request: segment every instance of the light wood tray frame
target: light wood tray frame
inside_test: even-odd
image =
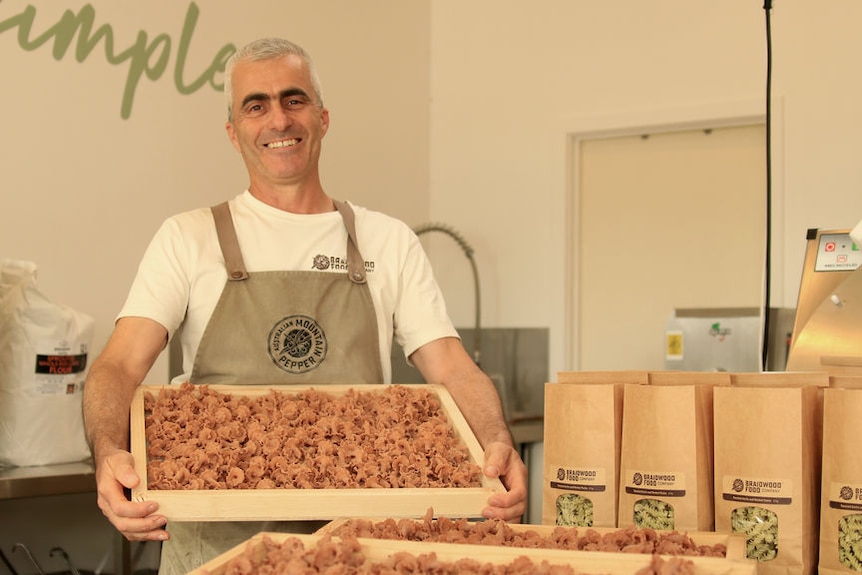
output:
[[[144,392],[157,394],[161,388],[178,389],[174,386],[145,385],[138,387],[131,406],[131,451],[135,460],[135,468],[142,481],[138,488],[132,489],[132,499],[136,501],[152,500],[159,503],[159,513],[174,521],[330,520],[340,517],[384,516],[399,517],[422,517],[430,506],[443,515],[478,518],[492,494],[506,491],[500,481],[482,476],[482,487],[469,488],[390,488],[300,489],[149,490],[147,485]],[[452,398],[443,386],[430,384],[407,384],[403,387],[423,387],[437,396],[457,436],[467,448],[472,461],[482,468],[484,461],[484,451]],[[382,391],[388,385],[378,384],[354,386],[347,385],[321,384],[322,385],[238,386],[211,385],[209,389],[222,393],[255,397],[268,394],[273,390],[288,394],[313,389],[337,396],[344,394],[351,388],[364,392]]]
[[[726,547],[726,560],[747,561],[745,556],[746,550],[745,546],[746,540],[744,534],[720,533],[712,531],[681,531],[677,531],[687,535],[698,545],[705,545],[712,546],[723,543]],[[506,525],[514,531],[520,533],[532,531],[538,535],[544,537],[550,536],[557,528],[576,530],[581,536],[589,531],[594,531],[601,535],[624,530],[625,528],[591,527],[576,527],[535,524],[525,524],[507,523]],[[351,520],[351,518],[343,517],[331,521],[316,531],[315,535],[336,535],[337,530]],[[387,519],[382,517],[373,518],[364,516],[363,519],[376,523]],[[452,518],[453,522],[458,519]],[[415,519],[420,522],[424,520]],[[398,518],[393,518],[398,522]],[[662,533],[667,531],[658,531]]]
[[[569,565],[581,574],[633,575],[651,564],[652,555],[645,554],[584,551],[533,549],[450,543],[434,543],[368,539],[359,538],[360,548],[365,557],[374,561],[380,561],[397,552],[405,551],[414,555],[435,553],[438,560],[452,562],[465,558],[496,565],[509,564],[522,555],[537,564],[546,561],[553,565]],[[260,533],[192,571],[187,575],[223,575],[230,560],[246,551],[250,544],[259,558],[264,551],[264,536],[280,543],[289,537],[296,537],[302,540],[306,548],[313,546],[323,535],[300,535],[280,533]],[[684,557],[694,563],[696,575],[757,575],[757,564],[753,561],[737,561],[724,558],[698,557]]]

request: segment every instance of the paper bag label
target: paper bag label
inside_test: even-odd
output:
[[[828,493],[829,508],[852,511],[862,511],[862,485],[858,484],[831,482]]]
[[[722,498],[727,501],[775,505],[790,505],[792,501],[792,483],[786,479],[766,478],[758,478],[734,476],[724,476],[722,480]]]
[[[556,479],[549,482],[551,488],[571,491],[594,492],[604,492],[607,488],[606,473],[604,469],[575,468],[559,466],[556,472]]]
[[[683,473],[669,472],[660,472],[636,470],[629,470],[626,475],[625,492],[629,494],[660,497],[682,497],[686,495],[685,477]]]

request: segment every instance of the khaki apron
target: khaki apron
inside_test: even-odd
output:
[[[299,271],[246,272],[228,204],[224,203],[211,208],[228,274],[228,280],[203,335],[195,358],[190,382],[197,384],[268,384],[383,383],[383,375],[378,343],[377,320],[366,277],[365,265],[357,244],[353,211],[346,203],[334,202],[348,231],[347,254],[347,273]],[[172,539],[163,543],[159,575],[181,575],[196,568],[261,531],[311,533],[324,524],[316,521],[286,522],[180,522],[167,525]],[[316,256],[314,264],[315,269],[326,269],[331,261],[325,256]]]

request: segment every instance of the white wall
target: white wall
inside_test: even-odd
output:
[[[766,101],[766,29],[763,2],[735,0],[718,2],[674,0],[599,2],[584,0],[539,0],[529,3],[506,0],[436,0],[431,3],[431,217],[455,225],[473,243],[483,283],[483,324],[495,326],[549,326],[551,335],[551,373],[577,366],[566,365],[565,318],[566,213],[568,189],[566,131],[585,125],[601,125],[601,118],[631,117],[650,124],[678,115],[677,110],[734,108],[739,103]],[[773,306],[795,306],[807,229],[851,227],[862,219],[862,165],[856,135],[862,127],[862,78],[853,71],[862,40],[855,27],[862,18],[862,4],[853,0],[824,3],[776,0],[772,13],[773,99],[783,116],[774,120],[773,136],[784,154],[773,167],[774,195],[781,195],[783,212],[773,214],[775,228],[784,235],[774,239],[773,259],[785,266],[774,273]],[[470,276],[441,262],[437,272],[459,324],[470,321],[469,291],[452,297]]]

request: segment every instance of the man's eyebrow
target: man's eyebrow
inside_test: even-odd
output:
[[[298,88],[293,88],[282,91],[280,94],[280,98],[283,99],[295,96],[300,96],[306,99],[310,99],[308,93],[303,90],[304,89]]]
[[[264,93],[258,92],[260,93],[253,93],[249,94],[243,98],[241,105],[244,108],[248,103],[253,102],[258,102],[265,101],[269,99],[268,95]]]
[[[279,92],[279,99],[283,99],[296,96],[300,96],[306,99],[310,99],[307,92],[300,88],[290,88]],[[251,102],[262,102],[270,99],[270,95],[260,92],[249,94],[243,98],[241,106],[244,107]]]

